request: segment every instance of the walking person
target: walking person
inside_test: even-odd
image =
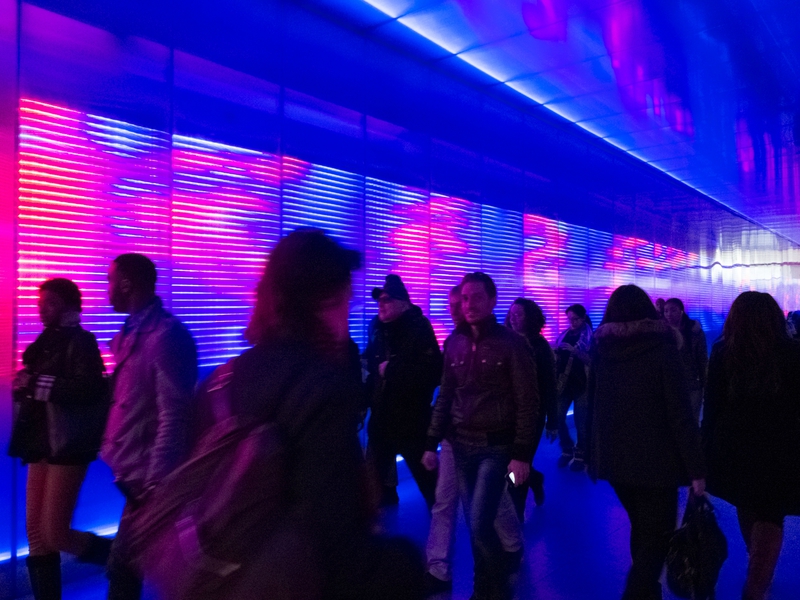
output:
[[[701,412],[708,362],[708,351],[706,337],[699,322],[688,317],[685,311],[683,302],[677,298],[671,298],[666,301],[664,311],[664,318],[671,327],[680,333],[682,340],[679,349],[684,367],[686,372],[693,412],[699,424]]]
[[[662,590],[659,580],[666,558],[669,540],[676,527],[679,486],[691,484],[694,494],[702,495],[705,490],[705,463],[700,446],[700,431],[693,418],[685,376],[677,345],[677,336],[658,314],[647,294],[635,285],[623,285],[613,292],[608,302],[602,323],[595,333],[588,394],[590,439],[589,474],[594,479],[604,479],[610,483],[629,517],[631,525],[630,545],[632,565],[628,574],[623,600],[661,600]]]
[[[113,472],[116,484],[126,499],[118,533],[112,548],[108,571],[110,600],[136,600],[142,596],[142,581],[130,564],[126,539],[135,511],[153,487],[182,461],[188,448],[193,410],[193,393],[197,378],[197,350],[191,334],[179,320],[163,308],[162,301],[155,293],[157,274],[155,264],[144,255],[131,253],[118,256],[111,264],[108,277],[110,302],[114,311],[129,314],[120,332],[110,342],[116,365],[112,378],[112,405],[104,438],[101,455]]]
[[[538,304],[531,300],[518,297],[511,306],[506,317],[505,325],[523,337],[527,342],[534,359],[541,407],[538,413],[534,433],[534,457],[545,429],[549,440],[554,442],[558,434],[557,387],[555,376],[555,364],[553,351],[541,332],[546,322],[545,316]],[[531,474],[528,483],[510,489],[519,520],[523,521],[528,488],[530,488],[537,506],[543,505],[545,499],[544,486],[544,474],[531,466]]]
[[[587,410],[586,391],[589,362],[589,353],[592,337],[592,327],[585,308],[578,303],[568,307],[565,312],[571,326],[559,336],[556,343],[556,363],[558,423],[558,436],[562,451],[557,463],[559,468],[569,466],[572,471],[582,472],[585,466],[584,455],[587,443],[586,434],[586,418]],[[567,423],[567,416],[569,409],[574,404],[573,412],[578,442],[573,441]]]
[[[497,289],[492,279],[483,272],[467,274],[462,281],[461,296],[465,323],[456,329],[447,346],[441,388],[433,412],[423,464],[430,470],[436,469],[438,462],[436,451],[441,440],[447,437],[453,448],[460,495],[470,533],[475,569],[473,597],[477,600],[507,598],[509,573],[495,525],[498,509],[506,487],[506,476],[513,480],[514,485],[521,485],[528,479],[533,451],[533,432],[539,401],[536,385],[535,365],[523,339],[497,322],[493,314],[497,298]]]
[[[44,330],[22,355],[23,369],[17,373],[13,383],[15,419],[9,453],[28,465],[26,492],[26,529],[30,553],[26,560],[35,600],[60,600],[62,591],[60,550],[75,555],[79,561],[102,565],[106,563],[111,542],[92,533],[74,530],[70,524],[89,464],[97,457],[108,407],[108,398],[104,373],[105,369],[95,336],[80,326],[82,299],[80,289],[69,279],[57,278],[46,281],[39,286],[39,314]],[[58,419],[59,414],[69,418]]]
[[[743,600],[760,600],[767,598],[783,543],[783,526],[786,515],[800,515],[800,452],[798,441],[800,433],[800,345],[787,334],[782,311],[775,300],[767,293],[747,291],[736,298],[724,323],[722,337],[713,347],[709,364],[702,429],[704,446],[709,462],[708,485],[709,492],[735,505],[741,532],[749,555],[748,568],[742,596]]]

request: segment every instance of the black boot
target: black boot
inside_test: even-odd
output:
[[[113,540],[92,534],[88,547],[77,557],[78,562],[104,566],[107,564]]]
[[[56,552],[45,555],[31,556],[26,557],[26,562],[31,583],[32,592],[35,600],[61,600],[62,595],[61,580],[61,561],[59,552]]]

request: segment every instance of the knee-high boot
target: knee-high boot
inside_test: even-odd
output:
[[[55,552],[44,555],[30,556],[26,557],[26,564],[28,569],[33,595],[36,600],[61,600],[62,596],[61,569],[61,561],[59,552]]]

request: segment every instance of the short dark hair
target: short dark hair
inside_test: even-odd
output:
[[[603,319],[603,323],[622,322],[628,322],[646,319],[659,320],[659,314],[646,292],[634,284],[619,286],[610,296]]]
[[[665,301],[665,305],[668,304],[673,304],[677,306],[683,312],[685,312],[685,308],[683,303],[680,299],[676,298],[669,298],[669,299]]]
[[[461,293],[461,283],[459,283],[451,288],[449,295],[456,295]]]
[[[575,314],[580,318],[586,318],[587,314],[586,308],[580,304],[572,304],[565,310],[565,314],[571,312]]]
[[[478,271],[476,272],[469,273],[464,276],[460,285],[462,286],[467,283],[482,283],[487,293],[490,298],[497,298],[497,289],[495,284],[491,277],[483,272]]]
[[[66,309],[80,312],[82,309],[82,295],[77,285],[71,280],[64,278],[52,278],[42,283],[39,287],[40,293],[45,291],[53,293],[59,297],[64,302]]]
[[[156,287],[157,273],[155,265],[147,256],[137,253],[127,253],[120,255],[114,259],[118,271],[124,278],[129,280],[134,290],[149,293],[154,293]]]

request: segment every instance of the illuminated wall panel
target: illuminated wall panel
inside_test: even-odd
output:
[[[256,284],[264,269],[265,257],[280,237],[280,196],[281,164],[274,155],[194,139],[175,135],[173,143],[172,158],[173,180],[172,205],[172,289],[173,308],[191,330],[197,341],[200,369],[206,369],[241,353],[246,347],[243,331],[251,312]]]
[[[481,209],[481,270],[492,277],[498,287],[498,297],[496,314],[501,322],[505,317],[508,310],[515,299],[524,294],[522,270],[523,242],[523,217],[520,212],[483,205]]]

